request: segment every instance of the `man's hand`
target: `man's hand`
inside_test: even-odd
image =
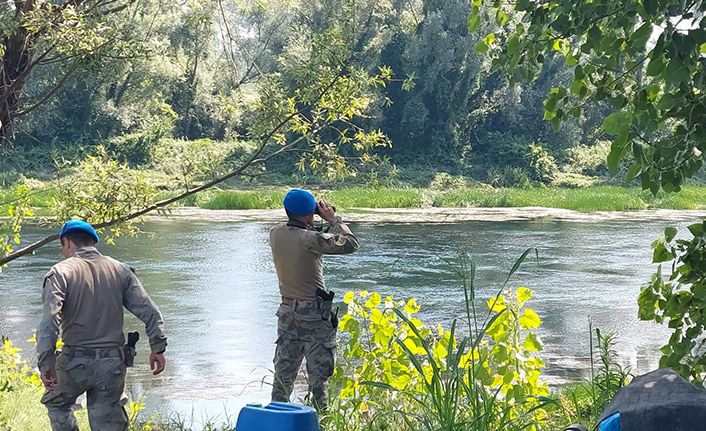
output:
[[[317,204],[318,213],[321,218],[329,223],[335,216],[335,212],[331,204],[321,199]]]
[[[166,361],[163,353],[150,353],[150,366],[153,371],[153,375],[159,374],[165,369]]]
[[[53,390],[57,383],[57,378],[56,373],[54,369],[48,369],[45,371],[40,373],[40,377],[44,385],[47,390]]]

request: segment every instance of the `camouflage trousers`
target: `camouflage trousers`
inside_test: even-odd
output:
[[[90,428],[95,431],[125,431],[128,426],[128,417],[124,407],[128,399],[123,391],[125,383],[126,368],[121,357],[99,358],[75,357],[71,358],[65,354],[59,354],[56,364],[57,387],[50,391],[46,391],[41,401],[47,407],[52,431],[78,431],[78,425],[72,409],[78,397],[85,392],[87,396],[87,405]]]
[[[288,402],[303,358],[306,358],[306,365],[309,387],[309,393],[316,407],[324,410],[327,406],[327,389],[328,379],[333,375],[335,364],[336,340],[336,330],[331,323],[329,315],[325,316],[326,320],[322,317],[322,310],[317,308],[294,308],[288,305],[282,304],[277,311],[278,321],[278,335],[274,360],[275,373],[272,394],[272,401]],[[325,310],[324,314],[331,314]]]

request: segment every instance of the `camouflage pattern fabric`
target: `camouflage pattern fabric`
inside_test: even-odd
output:
[[[309,393],[316,407],[320,409],[327,409],[327,388],[328,380],[333,374],[335,363],[336,339],[336,329],[332,325],[330,319],[330,311],[324,320],[321,308],[295,308],[289,305],[281,304],[277,312],[278,320],[278,336],[274,361],[275,373],[272,394],[272,401],[288,402],[303,358],[306,358],[306,365],[309,384]]]
[[[128,417],[124,407],[127,402],[127,398],[123,391],[125,383],[126,368],[121,357],[100,359],[80,357],[69,358],[67,354],[60,354],[56,361],[57,387],[51,391],[47,390],[41,400],[48,410],[52,431],[78,431],[78,425],[72,409],[79,395],[86,392],[89,421],[91,429],[95,431],[126,431],[128,426]]]

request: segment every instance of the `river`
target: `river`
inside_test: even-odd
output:
[[[469,252],[477,264],[478,297],[488,298],[495,294],[515,260],[528,248],[537,247],[540,259],[529,258],[511,280],[510,286],[524,286],[536,291],[529,304],[544,321],[538,332],[545,347],[542,356],[547,364],[545,380],[554,386],[580,378],[588,367],[588,323],[615,334],[620,361],[637,374],[656,368],[659,347],[667,340],[668,328],[637,320],[636,296],[657,267],[651,264],[651,244],[669,224],[680,228],[681,235],[689,223],[699,221],[701,213],[622,213],[615,215],[537,216],[528,211],[508,210],[448,220],[419,213],[389,215],[351,215],[351,227],[360,240],[361,250],[350,256],[326,256],[326,283],[341,299],[346,291],[366,290],[401,299],[416,298],[421,307],[419,318],[428,324],[449,326],[452,319],[464,316],[462,285],[449,262],[462,250]],[[100,243],[100,250],[132,265],[164,315],[169,342],[167,371],[154,378],[147,368],[148,347],[143,333],[135,368],[129,371],[129,391],[134,396],[146,395],[148,412],[173,412],[196,419],[235,414],[247,402],[268,402],[276,327],[275,311],[279,301],[276,277],[268,244],[268,233],[275,222],[272,214],[228,217],[232,213],[202,212],[190,216],[148,220],[142,227],[146,234],[135,238],[120,238],[115,246]],[[59,258],[57,243],[41,249],[36,255],[15,261],[0,276],[0,331],[22,347],[24,357],[34,361],[34,350],[29,340],[42,312],[40,296],[43,275]],[[51,231],[47,229],[27,227],[23,241],[36,241]],[[130,330],[142,327],[133,316],[126,323]]]

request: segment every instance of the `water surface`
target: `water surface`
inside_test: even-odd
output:
[[[494,295],[514,262],[526,248],[537,247],[540,260],[528,259],[509,284],[531,288],[536,294],[528,305],[536,310],[544,322],[538,332],[545,346],[546,378],[553,385],[576,379],[588,368],[588,325],[591,320],[594,326],[615,332],[620,360],[635,372],[646,372],[656,367],[658,349],[667,338],[667,328],[637,320],[636,296],[655,268],[651,263],[650,243],[659,236],[668,223],[683,229],[689,222],[607,220],[576,222],[538,220],[530,221],[476,221],[442,224],[359,223],[350,225],[361,241],[361,249],[354,255],[325,257],[325,283],[341,297],[347,291],[369,290],[401,299],[416,298],[422,307],[418,316],[426,323],[449,326],[452,319],[464,317],[462,284],[448,260],[453,260],[461,249],[470,253],[478,266],[477,283],[479,297],[488,298]],[[151,235],[120,239],[115,247],[101,243],[100,250],[132,265],[164,315],[169,342],[167,371],[154,378],[147,368],[148,348],[142,326],[133,316],[125,321],[130,330],[140,328],[143,335],[135,367],[129,373],[129,390],[136,395],[147,394],[149,411],[166,410],[197,418],[236,413],[246,402],[267,402],[276,334],[275,311],[280,300],[267,235],[274,222],[196,221],[176,218],[165,221],[149,221],[142,228]],[[44,274],[60,258],[56,244],[41,249],[35,256],[19,259],[0,275],[0,331],[24,347],[24,356],[34,361],[33,347],[24,340],[29,339],[41,315],[41,287]],[[24,241],[35,241],[50,232],[42,229],[28,229]]]

